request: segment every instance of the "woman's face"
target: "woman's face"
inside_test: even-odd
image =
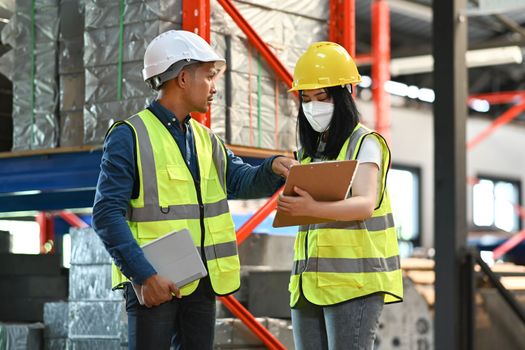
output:
[[[325,89],[315,89],[311,90],[304,90],[301,92],[303,103],[307,103],[313,101],[318,101],[323,102],[332,103],[332,99],[327,93]]]

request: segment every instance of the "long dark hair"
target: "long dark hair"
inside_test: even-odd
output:
[[[356,105],[351,94],[346,87],[337,86],[325,88],[328,96],[332,98],[334,105],[334,113],[327,131],[328,135],[325,149],[320,155],[322,158],[333,159],[337,157],[343,145],[359,122],[359,117]],[[321,133],[316,132],[311,126],[305,116],[302,108],[302,104],[300,104],[297,123],[300,144],[302,151],[302,159],[316,156],[318,145],[321,137]],[[302,102],[302,96],[299,101]]]

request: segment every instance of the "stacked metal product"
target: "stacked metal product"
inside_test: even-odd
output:
[[[45,308],[44,321],[46,328],[45,336],[46,346],[48,350],[69,349],[81,350],[96,349],[120,349],[127,345],[127,321],[122,293],[111,291],[111,260],[99,238],[92,229],[73,229],[71,233],[71,265],[69,275],[69,296],[68,303],[55,303],[47,304]]]
[[[15,53],[11,53],[15,59],[12,75],[13,87],[13,150],[39,149],[56,147],[58,143],[58,134],[59,126],[57,114],[58,99],[57,64],[59,16],[58,0],[18,0],[16,4],[16,12],[2,31],[2,42],[10,45]]]
[[[165,0],[85,0],[84,62],[85,70],[84,140],[84,144],[101,144],[109,127],[115,121],[124,119],[141,110],[155,97],[154,91],[147,87],[142,78],[143,55],[147,46],[152,39],[164,31],[181,28],[181,1]]]
[[[211,15],[211,44],[227,58],[228,69],[220,81],[218,88],[219,93],[212,107],[212,128],[231,144],[276,149],[296,149],[295,134],[297,108],[293,95],[287,92],[287,87],[277,79],[269,66],[248,41],[246,37],[220,5],[213,1]],[[273,50],[291,73],[297,59],[312,42],[326,40],[328,13],[328,2],[319,0],[305,2],[288,0],[263,2],[252,0],[238,0],[233,3],[247,21]]]
[[[58,46],[59,50],[59,87],[60,105],[59,109],[60,123],[60,132],[59,143],[61,147],[70,146],[79,146],[83,144],[83,119],[84,85],[83,48],[84,45],[83,36],[84,25],[83,0],[60,0],[60,29]]]

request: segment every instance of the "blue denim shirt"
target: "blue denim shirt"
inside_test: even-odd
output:
[[[115,128],[107,137],[104,143],[100,174],[97,186],[93,210],[93,227],[103,242],[106,248],[123,274],[138,284],[142,284],[147,278],[156,273],[154,269],[145,258],[141,249],[132,235],[126,220],[125,215],[131,198],[136,198],[138,193],[138,173],[135,158],[135,149],[134,136],[130,127],[124,124]],[[228,198],[232,199],[236,198],[241,199],[257,198],[270,196],[284,184],[284,180],[272,172],[271,167],[274,157],[266,158],[261,166],[252,166],[243,162],[241,158],[235,156],[231,151],[227,149],[227,171],[226,175]],[[178,145],[185,160],[188,164],[195,181],[200,181],[197,159],[191,127],[189,123],[190,115],[184,119],[185,131],[181,130],[179,122],[173,113],[156,101],[148,107],[168,129]]]

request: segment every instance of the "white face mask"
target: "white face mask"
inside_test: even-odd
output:
[[[334,104],[330,103],[318,101],[310,101],[312,102],[302,103],[303,112],[308,121],[314,130],[318,132],[322,132],[326,131],[331,121],[334,109]]]

